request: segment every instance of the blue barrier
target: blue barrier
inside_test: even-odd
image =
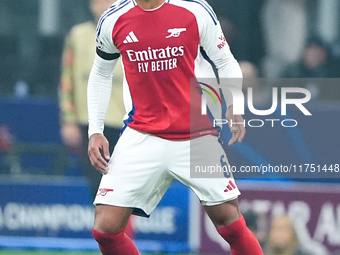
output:
[[[56,144],[61,143],[59,117],[59,107],[57,102],[47,99],[22,99],[20,100],[12,98],[0,98],[0,126],[6,124],[9,128],[11,133],[15,138],[17,142],[24,143],[49,143]]]
[[[94,209],[87,182],[81,177],[19,177],[11,178],[0,175],[0,248],[27,248],[50,249],[93,250],[98,250],[97,244],[92,237],[92,230],[94,215]],[[190,250],[189,243],[189,208],[189,189],[177,182],[173,182],[164,198],[149,219],[136,217],[133,224],[135,234],[136,244],[140,251],[186,252]]]

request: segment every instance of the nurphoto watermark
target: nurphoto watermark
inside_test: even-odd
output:
[[[271,94],[270,98],[271,104],[268,109],[258,109],[255,107],[254,100],[255,95],[253,87],[246,87],[246,97],[243,91],[239,85],[240,81],[237,79],[221,79],[219,84],[216,79],[199,79],[197,82],[197,88],[201,90],[201,114],[206,116],[208,111],[215,107],[222,107],[223,105],[221,98],[222,97],[230,99],[225,102],[226,105],[233,105],[233,115],[244,115],[246,107],[254,116],[262,116],[262,118],[245,119],[241,122],[233,123],[232,120],[227,120],[226,118],[214,116],[212,121],[214,127],[229,124],[231,128],[234,125],[242,125],[245,127],[263,127],[266,123],[272,127],[274,127],[277,122],[283,127],[295,127],[298,125],[298,121],[291,118],[287,118],[287,106],[289,105],[297,107],[305,116],[312,116],[311,112],[306,108],[305,104],[311,100],[311,93],[308,89],[300,87],[271,87]],[[263,118],[263,116],[269,116],[278,110],[278,106],[280,109],[281,118]],[[215,104],[207,103],[212,100]],[[295,94],[296,98],[292,98]],[[219,104],[216,103],[218,100]]]
[[[220,148],[214,146],[214,142],[199,144],[195,139],[191,140],[191,177],[196,178],[286,178],[290,179],[303,178],[340,178],[338,151],[340,150],[340,145],[337,141],[338,131],[335,127],[340,125],[340,79],[254,79],[250,80],[234,79],[205,79],[191,80],[191,108],[190,127],[193,134],[205,135],[211,137],[215,135],[216,140],[220,141]],[[230,146],[228,142],[233,134],[230,129],[235,125],[245,127],[247,132],[243,141]],[[199,132],[200,123],[209,123],[213,131],[205,129]],[[243,118],[234,123],[230,115],[231,110],[233,115],[242,115]],[[325,125],[325,123],[332,123],[332,125]]]

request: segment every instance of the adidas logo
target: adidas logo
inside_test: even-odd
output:
[[[230,180],[228,185],[227,185],[225,190],[223,191],[226,192],[231,191],[235,189],[236,189],[236,187],[234,183]]]
[[[133,31],[131,31],[123,42],[124,43],[130,43],[139,42],[138,38],[136,36]]]

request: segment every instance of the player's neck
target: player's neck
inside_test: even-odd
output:
[[[155,9],[162,5],[165,1],[166,0],[136,0],[137,4],[143,9],[146,10],[150,10]]]

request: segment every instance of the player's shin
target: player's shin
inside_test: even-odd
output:
[[[116,233],[102,233],[97,231],[93,229],[93,235],[95,239],[98,243],[101,251],[103,255],[139,255],[139,253],[135,245],[129,237],[124,233],[124,229]]]
[[[260,245],[254,234],[252,233],[246,225],[246,224],[244,219],[242,215],[237,221],[227,226],[222,227],[217,229],[218,233],[230,244],[232,255],[263,255],[263,253]]]

